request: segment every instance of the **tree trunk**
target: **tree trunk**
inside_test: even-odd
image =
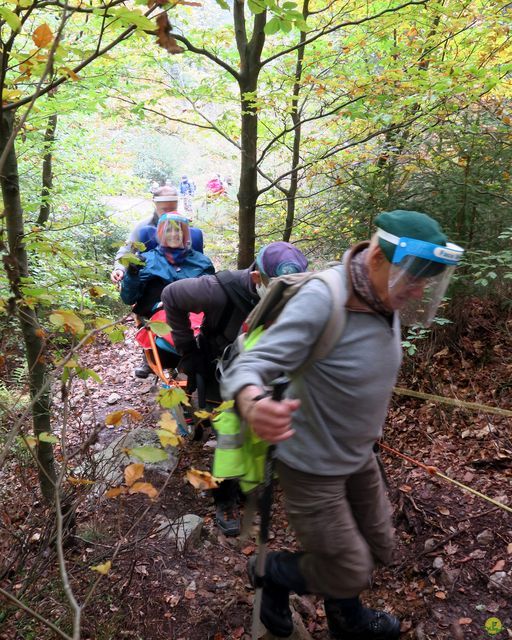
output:
[[[290,186],[286,193],[287,197],[287,211],[285,228],[283,234],[283,241],[289,242],[293,228],[295,212],[295,201],[298,185],[298,167],[300,159],[301,133],[301,121],[302,115],[299,109],[299,95],[301,87],[301,83],[305,45],[306,33],[301,30],[299,39],[300,45],[297,51],[297,59],[295,71],[295,78],[292,96],[292,112],[291,116],[294,127],[294,133],[292,155],[292,170],[290,178]],[[305,20],[307,20],[309,13],[309,0],[304,0],[302,13]]]
[[[19,187],[19,175],[14,144],[8,155],[0,177],[0,181],[5,212],[9,253],[3,257],[4,266],[16,304],[17,311],[25,345],[32,403],[33,427],[35,436],[51,430],[50,419],[50,394],[48,382],[48,371],[45,363],[46,351],[45,341],[35,311],[24,304],[21,288],[21,278],[28,277],[28,263],[27,254],[23,243],[24,229]],[[56,475],[52,444],[38,441],[36,449],[40,487],[44,498],[49,502],[53,502],[55,498]],[[4,112],[0,125],[0,155],[4,149],[12,131],[14,116],[13,112]]]
[[[239,239],[238,268],[246,268],[254,260],[255,246],[255,238],[256,206],[258,196],[257,179],[257,132],[258,120],[256,112],[251,108],[250,103],[242,98],[241,135],[241,161],[240,180],[238,196],[239,206]],[[245,88],[241,87],[241,93],[255,89]]]
[[[255,243],[256,205],[259,194],[257,182],[258,117],[256,104],[258,79],[261,68],[261,56],[265,40],[264,28],[266,21],[266,11],[254,16],[252,35],[251,39],[247,40],[243,0],[234,0],[233,11],[237,46],[240,58],[240,68],[239,87],[241,99],[241,160],[240,179],[238,195],[239,207],[239,235],[238,268],[244,268],[250,265],[254,259]]]
[[[55,134],[57,123],[57,114],[53,114],[49,116],[44,138],[44,153],[42,171],[42,180],[41,203],[38,220],[38,224],[45,225],[49,218],[50,212],[50,199],[53,186],[53,173],[52,168],[53,146],[55,139]]]

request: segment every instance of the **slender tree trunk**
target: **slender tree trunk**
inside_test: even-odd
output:
[[[295,199],[298,187],[298,172],[297,168],[300,160],[301,134],[301,121],[302,115],[299,109],[299,97],[301,86],[301,82],[305,47],[304,42],[306,38],[306,33],[301,31],[299,40],[300,45],[297,51],[297,59],[295,71],[295,78],[292,96],[292,112],[291,116],[294,127],[294,133],[292,155],[292,169],[290,177],[290,186],[286,193],[287,199],[287,211],[285,227],[283,234],[283,241],[289,242],[293,228],[295,213]],[[304,0],[302,13],[305,20],[307,20],[309,13],[309,0]]]
[[[239,206],[239,239],[238,268],[245,268],[254,260],[255,246],[256,205],[258,196],[257,177],[257,133],[258,119],[257,114],[251,106],[252,102],[242,99],[241,104],[242,108],[241,125],[241,159],[240,180],[238,196]],[[250,88],[252,83],[248,83],[244,86],[240,85],[242,95],[247,91],[254,91],[256,87]]]
[[[261,56],[265,40],[264,28],[266,21],[266,11],[254,16],[252,35],[249,41],[247,37],[243,0],[235,0],[233,7],[234,22],[237,45],[240,58],[240,72],[239,87],[241,98],[241,157],[240,180],[238,195],[239,207],[239,235],[238,268],[248,267],[254,259],[255,243],[256,207],[258,197],[257,174],[258,118],[256,103],[257,95],[258,79],[261,68]]]
[[[53,172],[52,168],[53,148],[55,139],[55,135],[57,123],[57,114],[53,114],[49,116],[44,138],[44,153],[42,171],[42,180],[41,203],[38,220],[38,224],[45,225],[49,218],[50,212],[50,199],[53,186]]]
[[[3,259],[5,269],[15,301],[21,329],[24,338],[29,375],[32,404],[33,426],[35,436],[51,430],[50,419],[50,394],[48,386],[48,371],[45,363],[46,349],[42,331],[35,312],[24,303],[21,288],[21,278],[28,277],[28,263],[27,254],[23,243],[24,229],[19,187],[19,178],[16,154],[14,144],[7,157],[0,179],[5,214],[9,252]],[[52,444],[38,441],[36,452],[40,485],[43,496],[49,502],[53,502],[55,498],[56,475]],[[12,131],[14,116],[12,111],[3,114],[0,124],[0,155],[4,149]]]

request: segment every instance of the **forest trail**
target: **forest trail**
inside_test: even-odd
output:
[[[117,541],[144,512],[140,523],[128,534],[104,584],[105,600],[99,591],[84,620],[90,639],[142,637],[146,640],[169,638],[176,640],[249,640],[252,596],[245,573],[246,561],[256,550],[255,536],[251,540],[227,539],[219,534],[213,521],[213,510],[208,492],[198,492],[183,479],[188,468],[209,469],[213,442],[186,442],[181,449],[177,468],[170,477],[147,476],[162,493],[154,503],[142,495],[92,499],[82,506],[79,524],[81,553],[91,565],[107,559]],[[512,637],[512,521],[510,514],[385,452],[382,457],[389,481],[397,536],[397,549],[393,566],[377,571],[372,589],[363,595],[368,605],[392,611],[402,619],[403,639],[480,639],[493,636],[486,629],[496,618],[503,627],[497,638]],[[384,436],[388,444],[509,505],[512,497],[512,443],[510,439],[510,420],[394,397]],[[497,333],[495,321],[479,307],[471,310],[468,335],[462,337],[457,354],[446,347],[433,355],[428,371],[415,361],[412,374],[405,372],[400,386],[407,386],[428,374],[446,394],[493,405],[499,400],[503,408],[512,408],[510,394],[498,394],[495,380],[503,380],[512,363],[512,343],[510,332]],[[126,344],[112,346],[103,339],[89,346],[83,357],[84,364],[92,364],[104,380],[102,386],[94,385],[95,414],[100,422],[108,412],[130,407],[143,414],[142,422],[102,430],[98,447],[134,427],[154,428],[161,410],[156,406],[154,380],[140,381],[131,376],[139,357],[130,325]],[[191,512],[205,519],[198,545],[182,552],[156,534],[160,515],[172,520]],[[313,640],[328,640],[322,603],[311,595],[293,600]],[[270,549],[295,549],[295,539],[287,524],[279,492],[272,521]],[[78,424],[84,395],[76,388],[74,405]],[[97,620],[110,619],[113,631],[98,633]],[[493,347],[484,348],[492,332]],[[482,341],[475,340],[471,330],[478,331]],[[112,405],[113,393],[120,397]]]

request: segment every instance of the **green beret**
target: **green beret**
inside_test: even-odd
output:
[[[398,237],[406,237],[420,240],[438,245],[445,246],[447,242],[447,238],[437,221],[426,214],[414,211],[400,210],[396,210],[389,212],[384,212],[378,215],[374,224],[379,228]],[[423,276],[430,277],[444,270],[444,265],[425,260],[418,257],[409,267],[407,271],[419,273]],[[379,245],[389,262],[392,262],[396,246],[382,238],[378,238]]]

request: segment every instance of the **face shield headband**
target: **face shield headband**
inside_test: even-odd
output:
[[[156,202],[178,202],[179,200],[178,196],[176,195],[163,195],[159,196],[153,196],[153,201]]]
[[[443,246],[408,237],[399,237],[377,228],[377,236],[387,242],[395,245],[388,281],[388,294],[389,306],[394,310],[399,310],[402,323],[406,325],[416,325],[427,327],[432,323],[450,281],[451,277],[463,254],[463,248],[449,242]]]

